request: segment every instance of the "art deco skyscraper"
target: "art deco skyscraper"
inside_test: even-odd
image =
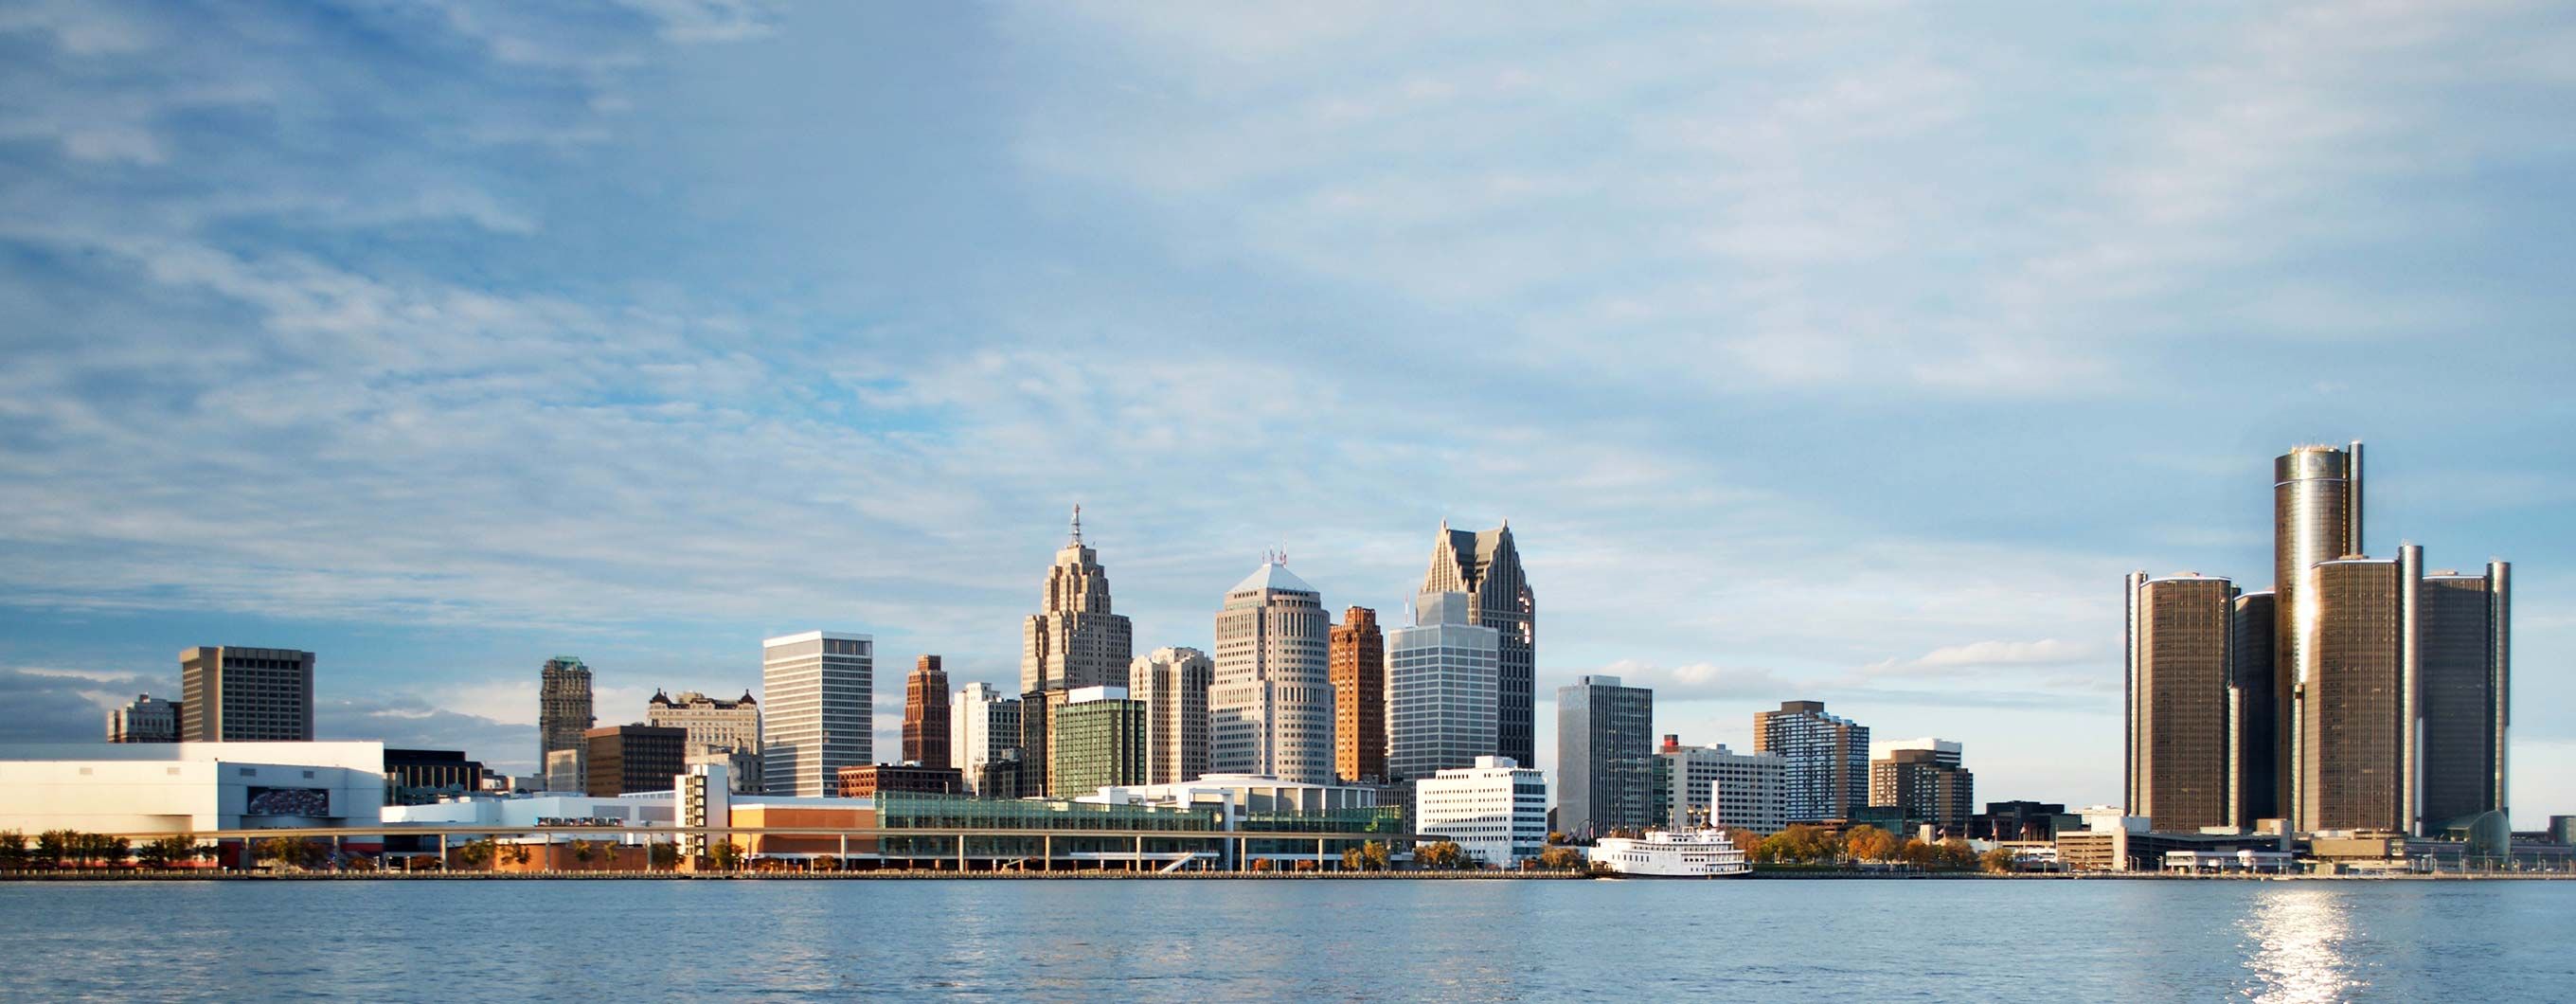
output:
[[[200,646],[181,651],[183,693],[179,711],[182,742],[239,741],[311,741],[314,737],[314,653],[304,651],[226,646]]]
[[[2157,831],[2191,832],[2203,827],[2240,825],[2231,789],[2232,681],[2237,589],[2229,579],[2191,574],[2154,579],[2139,571],[2128,576],[2126,668],[2127,738],[2125,798],[2128,814],[2148,817]]]
[[[1214,679],[1210,694],[1212,772],[1272,775],[1291,782],[1326,784],[1334,779],[1334,714],[1328,655],[1329,617],[1322,608],[1319,594],[1275,557],[1229,591],[1215,620]]]
[[[1869,728],[1825,712],[1823,701],[1787,701],[1777,711],[1755,712],[1753,727],[1755,752],[1776,752],[1786,760],[1782,779],[1787,790],[1786,811],[1789,822],[1850,818],[1854,810],[1868,804]]]
[[[1495,530],[1478,532],[1450,530],[1444,519],[1421,593],[1465,592],[1472,598],[1470,623],[1497,629],[1502,645],[1499,672],[1497,751],[1521,765],[1535,765],[1535,605],[1508,522]]]
[[[1073,512],[1069,542],[1057,554],[1046,581],[1041,612],[1025,619],[1021,691],[1029,692],[1124,684],[1132,655],[1132,627],[1128,618],[1112,613],[1110,586],[1095,549],[1084,544],[1077,505]]]
[[[2396,559],[2343,558],[2308,566],[2298,585],[2303,602],[2314,605],[2316,618],[2301,625],[2297,731],[2300,751],[2295,788],[2296,826],[2300,831],[2411,829],[2416,792],[2414,734],[2420,641],[2419,601],[2421,548],[2407,544]]]
[[[2493,560],[2482,575],[2439,571],[2424,576],[2420,592],[2421,786],[2418,809],[2422,834],[2435,835],[2489,812],[2508,812],[2506,739],[2508,722],[2510,566]]]
[[[1355,606],[1347,608],[1343,622],[1331,627],[1329,643],[1330,674],[1335,693],[1336,773],[1343,781],[1377,783],[1387,779],[1386,658],[1385,637],[1379,629],[1373,609]]]
[[[2305,683],[2301,624],[2313,626],[2320,615],[2302,588],[2307,570],[2318,562],[2366,554],[2362,541],[2362,444],[2356,440],[2343,449],[2325,445],[2301,445],[2274,460],[2275,596],[2275,710],[2282,725],[2275,737],[2276,789],[2285,803],[2291,801],[2301,760],[2297,691]],[[2295,812],[2285,804],[2284,815]]]
[[[816,797],[837,794],[839,769],[873,762],[873,642],[869,635],[813,631],[763,641],[764,748],[761,753],[764,789],[771,794]]]
[[[1210,771],[1209,699],[1215,664],[1203,651],[1186,647],[1159,648],[1132,661],[1127,685],[1130,696],[1144,704],[1147,716],[1146,744],[1147,784],[1183,783],[1197,779]]]
[[[586,734],[595,724],[591,671],[577,656],[559,655],[546,660],[541,670],[539,731],[541,746],[538,762],[542,768],[550,754],[575,751],[577,756],[586,756]]]
[[[919,656],[916,668],[907,678],[902,738],[902,759],[926,768],[943,769],[951,766],[949,734],[948,679],[938,655]]]

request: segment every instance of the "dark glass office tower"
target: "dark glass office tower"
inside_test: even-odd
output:
[[[2483,574],[2466,575],[2445,571],[2425,575],[2421,587],[2420,715],[2421,783],[2418,799],[2421,833],[2432,835],[2484,813],[2504,810],[2506,687],[2509,662],[2506,623],[2509,565],[2492,561]]]
[[[2231,629],[2231,735],[2230,742],[2231,802],[2238,827],[2251,827],[2257,820],[2282,818],[2287,814],[2279,799],[2280,747],[2283,710],[2277,701],[2275,635],[2277,626],[2274,593],[2269,590],[2242,594],[2234,601]]]
[[[1578,836],[1595,836],[1617,828],[1643,828],[1659,822],[1651,797],[1654,750],[1652,732],[1653,693],[1649,688],[1623,686],[1618,676],[1587,675],[1558,690],[1559,721],[1558,746],[1559,799],[1557,828]]]
[[[2153,830],[2185,833],[2205,827],[2235,825],[2230,797],[2231,655],[2236,588],[2230,579],[2190,574],[2150,579],[2142,572],[2129,575],[2127,813],[2149,817]]]

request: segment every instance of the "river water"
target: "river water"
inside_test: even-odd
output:
[[[0,987],[10,999],[266,999],[501,1000],[913,997],[984,999],[1562,999],[1611,995],[1624,1000],[1963,1000],[2551,1001],[2576,999],[2576,882],[1915,881],[1765,880],[1702,882],[1426,881],[608,881],[0,883]]]

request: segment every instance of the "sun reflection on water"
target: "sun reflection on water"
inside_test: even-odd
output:
[[[2347,954],[2353,935],[2346,896],[2336,889],[2264,889],[2249,915],[2237,921],[2250,953],[2245,965],[2254,977],[2244,994],[2251,1000],[2289,1004],[2346,1000],[2369,985],[2357,973],[2366,963]]]

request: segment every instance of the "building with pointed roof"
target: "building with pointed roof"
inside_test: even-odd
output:
[[[1500,636],[1498,673],[1496,753],[1522,764],[1535,763],[1535,605],[1508,521],[1491,531],[1452,530],[1444,519],[1436,539],[1434,552],[1420,594],[1459,592],[1469,594],[1469,624],[1497,629]]]
[[[1132,626],[1128,618],[1113,613],[1108,579],[1095,550],[1083,541],[1079,506],[1074,507],[1068,542],[1057,554],[1046,579],[1041,612],[1025,619],[1021,691],[1032,692],[1125,684],[1132,655]]]
[[[1333,781],[1335,764],[1334,692],[1329,670],[1330,619],[1316,590],[1286,568],[1283,557],[1271,554],[1255,572],[1229,590],[1216,617],[1214,673],[1209,699],[1211,718],[1210,772],[1265,775],[1297,783],[1327,784]]]

